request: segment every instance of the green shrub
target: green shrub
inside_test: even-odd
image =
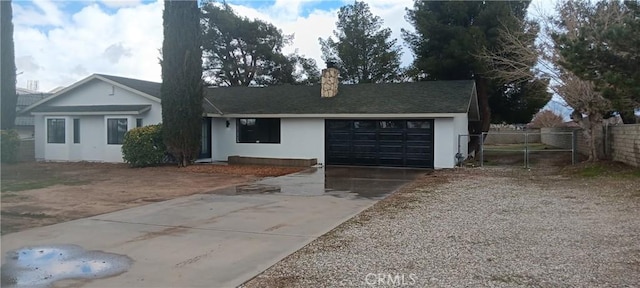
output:
[[[19,148],[21,140],[20,141],[19,134],[14,130],[1,130],[0,133],[1,150],[0,157],[0,161],[3,163],[16,163],[18,159]]]
[[[162,137],[162,124],[153,125],[135,128],[129,131],[125,134],[122,149],[123,157],[124,161],[132,167],[141,167],[154,166],[163,163],[163,160],[166,150]]]

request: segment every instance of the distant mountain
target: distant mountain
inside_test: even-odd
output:
[[[562,116],[564,121],[571,121],[570,115],[573,111],[573,109],[566,104],[562,99],[556,99],[556,97],[554,97],[540,110],[549,110],[553,112],[558,115]]]
[[[563,117],[564,121],[566,122],[571,120],[570,116],[573,111],[573,109],[566,104],[561,98],[557,97],[554,96],[541,110],[549,110]],[[640,109],[638,109],[634,112],[636,116],[640,117]]]

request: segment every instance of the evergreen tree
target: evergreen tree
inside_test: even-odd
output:
[[[212,85],[225,86],[273,85],[286,83],[291,84],[304,84],[319,79],[319,73],[314,61],[299,55],[286,55],[282,54],[282,48],[290,43],[293,36],[283,34],[281,30],[272,24],[259,20],[253,20],[237,15],[229,5],[225,3],[208,2],[202,8],[203,50],[205,58],[204,67],[206,77]]]
[[[566,30],[554,35],[554,39],[558,43],[560,53],[564,58],[562,65],[584,80],[592,81],[605,98],[611,101],[613,109],[620,113],[625,123],[635,123],[634,108],[640,108],[640,72],[638,68],[640,64],[640,6],[638,1],[630,1],[622,2],[602,0],[594,3],[583,1],[567,1],[559,7],[561,13],[576,13],[581,21],[577,23],[557,23]]]
[[[16,72],[13,35],[12,13],[11,0],[3,1],[0,2],[0,45],[1,81],[1,89],[0,93],[1,105],[1,129],[13,129],[15,123],[17,98],[16,91]]]
[[[336,41],[329,37],[325,40],[320,37],[319,41],[322,47],[323,57],[325,61],[337,62],[341,72],[340,76],[345,83],[369,83],[390,82],[398,79],[401,72],[400,67],[400,49],[396,44],[396,39],[390,39],[392,31],[388,28],[382,28],[383,21],[379,16],[375,16],[371,13],[368,5],[364,2],[355,1],[354,4],[341,7],[338,13],[337,31],[333,31]]]
[[[485,49],[494,50],[500,46],[499,32],[502,27],[518,30],[525,30],[524,20],[529,1],[424,1],[416,0],[413,9],[408,10],[407,19],[415,28],[415,32],[403,31],[403,37],[415,54],[414,67],[414,79],[419,80],[454,80],[475,79],[481,116],[481,121],[470,126],[470,132],[476,134],[488,130],[491,122],[527,123],[538,110],[551,98],[546,91],[546,81],[518,82],[509,83],[495,79],[490,73],[489,62],[479,56]],[[491,119],[492,112],[499,117]],[[532,67],[536,63],[527,63]],[[533,42],[535,37],[528,40]]]
[[[188,166],[197,156],[200,149],[203,90],[202,79],[202,56],[200,36],[200,12],[197,5],[197,1],[173,0],[165,0],[163,15],[164,37],[162,51],[162,80],[161,93],[162,101],[163,137],[168,150],[178,162],[178,166]]]

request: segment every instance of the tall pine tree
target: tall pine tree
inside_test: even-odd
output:
[[[349,83],[371,83],[388,82],[398,79],[400,72],[400,49],[396,44],[396,39],[390,39],[392,31],[388,28],[382,28],[383,20],[378,16],[374,16],[365,2],[356,1],[354,4],[341,7],[338,13],[337,31],[334,31],[335,41],[330,37],[325,40],[320,38],[324,60],[338,63],[343,81]]]
[[[197,5],[197,1],[173,0],[165,0],[163,16],[164,36],[162,51],[162,84],[161,88],[163,129],[163,137],[168,150],[178,162],[178,166],[187,166],[197,157],[200,147],[203,91],[202,78],[202,59],[200,23],[200,11]]]
[[[16,72],[13,35],[12,13],[11,0],[5,1],[0,1],[0,46],[1,86],[0,96],[1,102],[1,129],[13,129],[15,123],[17,98],[16,91]]]
[[[587,1],[568,1],[559,6],[560,13],[575,13],[582,21],[573,27],[568,27],[570,23],[559,22],[560,27],[565,28],[562,32],[554,34],[554,38],[559,47],[559,51],[565,60],[561,64],[583,80],[593,81],[597,89],[606,98],[611,101],[613,107],[621,116],[625,123],[635,123],[634,109],[640,108],[640,71],[638,67],[640,63],[640,1],[626,1],[622,2],[601,0],[594,3]]]
[[[235,86],[291,84],[308,84],[318,82],[320,72],[318,70],[314,60],[297,54],[285,55],[281,50],[291,42],[293,35],[287,35],[271,23],[240,16],[226,3],[219,3],[215,1],[204,2],[202,10],[203,43],[205,78],[210,84],[220,86]]]
[[[414,67],[416,80],[455,80],[472,79],[476,81],[476,85],[481,115],[481,122],[470,125],[470,132],[474,134],[488,130],[491,122],[492,109],[497,117],[493,121],[518,122],[528,122],[537,111],[549,100],[550,96],[546,91],[546,81],[536,81],[529,83],[506,83],[496,80],[488,73],[490,65],[479,56],[484,49],[493,50],[500,46],[499,35],[500,29],[506,26],[510,29],[524,30],[524,20],[529,1],[426,1],[416,0],[413,9],[408,10],[407,19],[415,28],[415,32],[403,31],[403,37],[415,54]],[[518,109],[517,114],[510,110]]]

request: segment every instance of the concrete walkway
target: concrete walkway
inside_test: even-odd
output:
[[[251,184],[167,201],[2,236],[2,251],[4,255],[13,250],[33,245],[76,244],[86,249],[126,255],[133,260],[133,265],[125,273],[109,278],[86,280],[64,280],[56,283],[56,287],[177,287],[236,287],[378,201],[424,172],[420,170],[345,168],[332,167],[325,169],[315,169],[287,176],[262,180]]]

